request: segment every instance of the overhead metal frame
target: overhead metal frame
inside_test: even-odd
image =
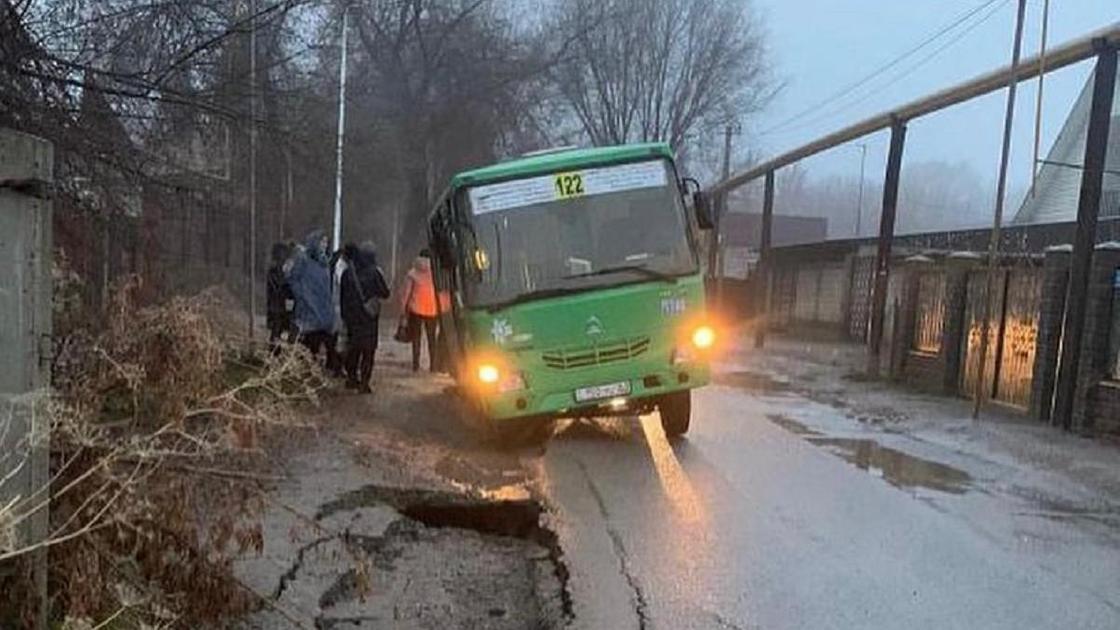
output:
[[[905,122],[1007,87],[1013,73],[1019,81],[1031,79],[1044,72],[1049,73],[1096,56],[1102,47],[1120,47],[1120,21],[1053,48],[1045,53],[1045,63],[1040,55],[1021,61],[1014,70],[1009,65],[950,87],[896,108],[876,115],[770,159],[729,177],[709,188],[708,192],[713,195],[726,193],[771,171],[778,169],[831,148],[890,127],[898,121]]]

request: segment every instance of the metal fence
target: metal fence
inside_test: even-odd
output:
[[[946,277],[943,272],[933,271],[919,274],[918,281],[914,335],[912,349],[919,352],[934,354],[940,353],[945,319]]]

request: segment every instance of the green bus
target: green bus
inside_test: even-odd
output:
[[[694,180],[679,177],[669,145],[650,143],[621,146],[550,150],[455,175],[429,217],[428,234],[436,286],[442,296],[440,349],[460,390],[499,436],[544,437],[555,418],[642,414],[658,410],[666,435],[676,438],[689,430],[692,390],[709,382],[709,355],[716,341],[715,326],[708,320],[699,257],[699,230],[712,227],[707,200]]]

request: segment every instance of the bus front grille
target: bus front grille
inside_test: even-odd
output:
[[[590,346],[574,347],[547,351],[542,354],[543,363],[550,368],[566,370],[605,364],[628,360],[641,355],[648,351],[650,344],[650,338],[646,336],[601,343]]]

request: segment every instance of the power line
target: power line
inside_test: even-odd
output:
[[[837,92],[809,106],[779,123],[763,131],[758,135],[765,135],[775,132],[804,117],[815,112],[821,107],[847,95],[884,73],[954,29],[972,17],[998,0],[986,0],[979,5],[965,12],[921,41],[921,42],[872,72]]]
[[[1000,2],[981,17],[915,63],[905,68],[890,77],[887,81],[875,86],[869,91],[858,96],[854,99],[823,112],[793,127],[786,129],[786,131],[800,130],[849,110],[855,106],[861,104],[882,91],[889,88],[902,79],[910,75],[985,23],[1006,6],[1010,0],[993,0],[984,6],[989,6],[994,2]]]

